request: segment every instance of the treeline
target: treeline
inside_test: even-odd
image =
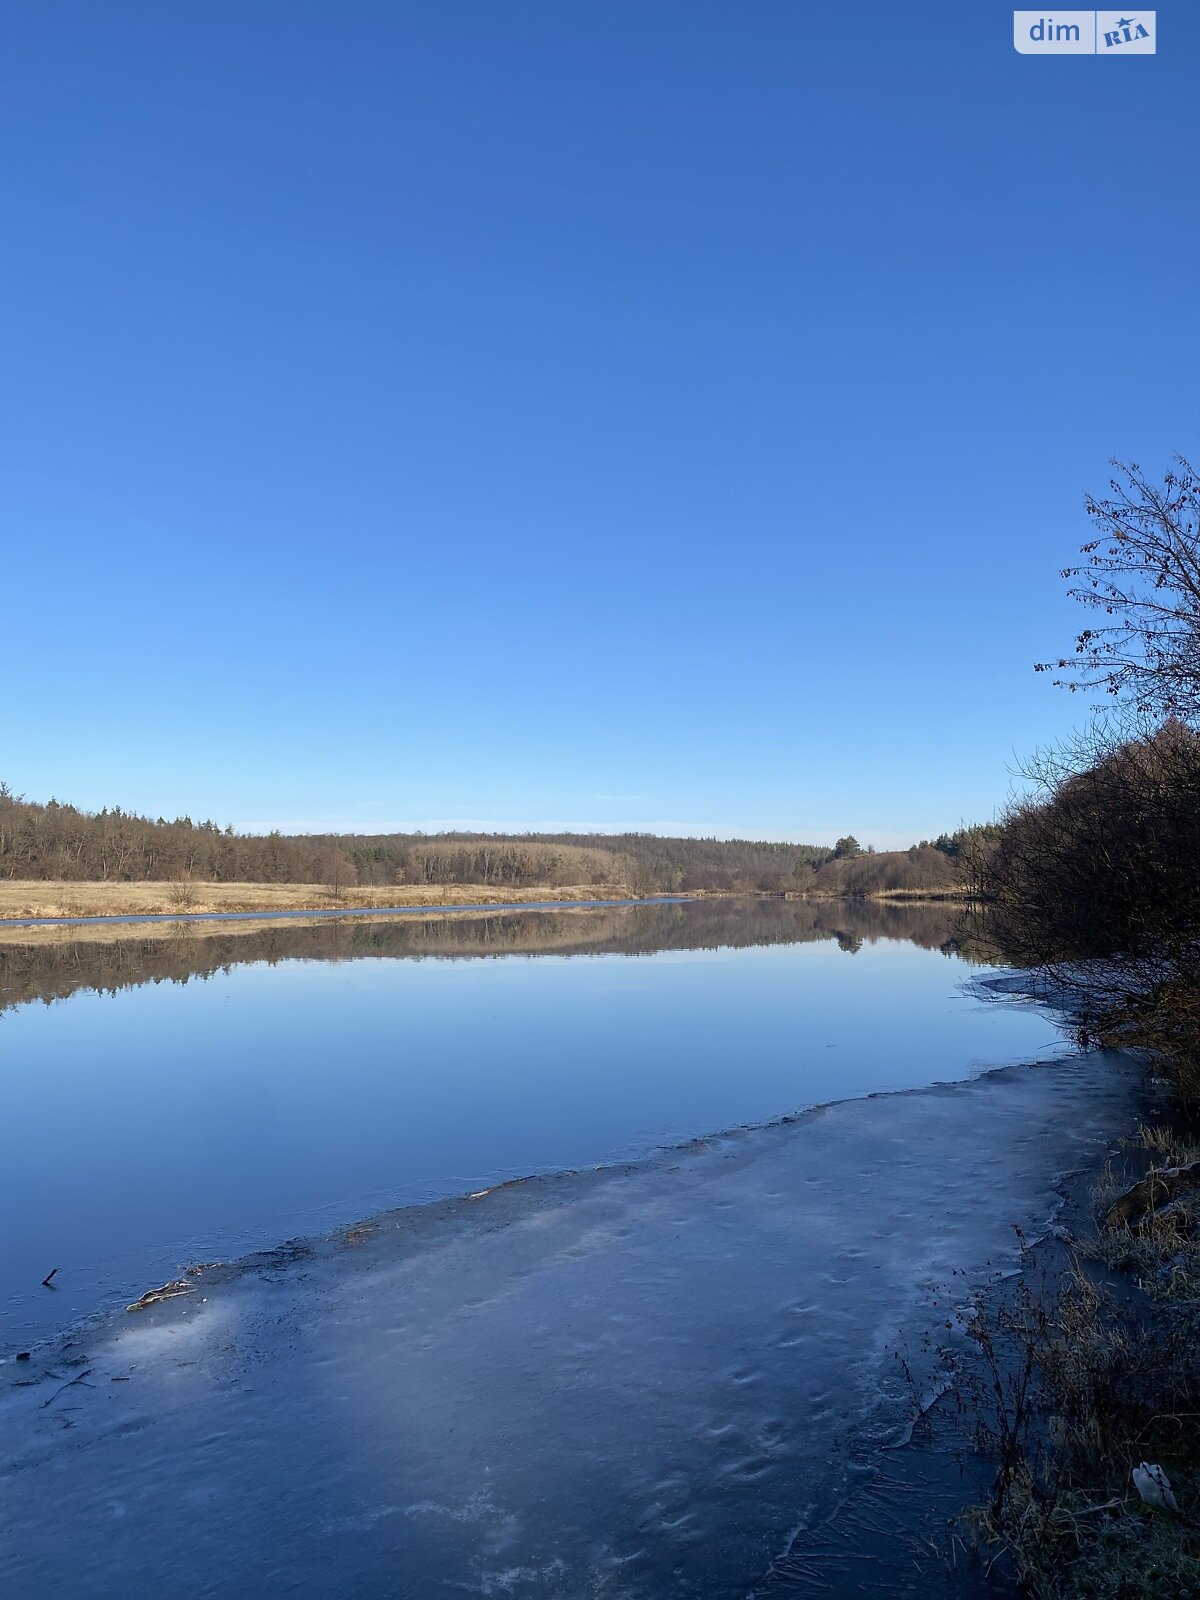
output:
[[[963,878],[954,861],[941,851],[926,845],[912,847],[908,850],[865,854],[857,858],[829,860],[813,873],[808,892],[839,897],[866,897],[891,894],[957,894]]]
[[[179,879],[251,882],[325,882],[333,873],[349,871],[343,850],[331,851],[327,841],[306,837],[240,835],[211,821],[193,822],[190,817],[149,819],[113,806],[93,814],[53,799],[44,804],[28,801],[0,782],[0,878],[78,882],[93,881],[173,881]]]
[[[646,834],[602,835],[549,834],[510,836],[477,833],[358,835],[247,835],[209,821],[151,819],[114,807],[93,814],[54,799],[44,804],[27,800],[0,784],[0,878],[65,881],[178,881],[316,883],[338,887],[460,884],[609,888],[637,894],[684,891],[789,891],[804,887],[816,867],[834,856],[834,847],[771,842],[659,837]]]
[[[833,855],[832,847],[757,841],[662,837],[648,834],[545,834],[510,836],[450,832],[434,836],[392,835],[363,838],[330,836],[317,841],[324,849],[342,849],[357,884],[473,884],[513,886],[610,886],[638,894],[665,892],[793,890],[807,880],[816,866]]]
[[[902,851],[874,852],[847,835],[833,846],[752,840],[565,833],[511,836],[477,833],[357,835],[247,835],[207,820],[148,818],[114,807],[93,814],[54,799],[42,804],[27,800],[0,783],[0,879],[49,881],[303,883],[333,888],[467,884],[508,888],[580,888],[632,894],[719,892],[860,895],[956,891],[964,879],[966,864],[996,829],[966,829]]]
[[[891,895],[978,896],[982,868],[1002,831],[997,823],[963,829],[932,842],[924,841],[906,850],[837,855],[815,868],[807,892],[840,897],[873,897]]]

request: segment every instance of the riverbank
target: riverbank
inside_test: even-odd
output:
[[[1046,1600],[1152,1600],[1200,1593],[1200,1455],[1194,1423],[1200,1412],[1200,1130],[1163,1057],[1125,1041],[1135,1085],[1129,1120],[1103,1162],[1083,1165],[1063,1187],[1064,1209],[1053,1234],[1029,1245],[1021,1275],[957,1314],[953,1333],[968,1339],[959,1351],[947,1340],[941,1352],[955,1384],[953,1405],[935,1407],[937,1428],[992,1461],[994,1474],[986,1493],[947,1527],[947,1559],[963,1541],[984,1551],[990,1570],[1008,1578],[1016,1591]],[[1029,973],[980,979],[979,990],[1000,997],[1022,995],[1070,1020],[1079,1000],[1069,983]],[[1084,1053],[1081,1061],[1104,1060],[1103,1050]]]
[[[511,888],[472,884],[420,885],[338,888],[317,884],[237,882],[121,882],[2,880],[0,884],[0,921],[110,917],[161,917],[316,911],[338,911],[519,904],[535,902],[627,901],[633,897],[627,887],[613,884]]]
[[[1144,1600],[1200,1594],[1200,1453],[1194,1424],[1200,1411],[1200,1145],[1169,1123],[1172,1107],[1160,1080],[1150,1117],[1125,1135],[1102,1172],[1093,1174],[1075,1208],[1075,1219],[1036,1279],[978,1311],[967,1324],[977,1349],[959,1401],[998,1463],[990,1492],[962,1521],[962,1527],[1029,1592],[1047,1600]]]

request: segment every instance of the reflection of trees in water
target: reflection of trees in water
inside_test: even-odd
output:
[[[370,958],[417,959],[475,959],[507,955],[652,954],[659,951],[740,948],[833,940],[851,954],[878,940],[901,940],[973,961],[983,960],[970,913],[952,905],[847,901],[712,900],[671,904],[530,912],[499,910],[482,914],[410,917],[399,921],[333,919],[306,925],[284,922],[242,933],[217,924],[175,924],[169,932],[141,933],[105,940],[0,946],[0,1009],[38,1000],[49,1002],[80,989],[112,992],[150,982],[187,982],[253,962]]]

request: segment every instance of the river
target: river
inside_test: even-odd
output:
[[[1034,1237],[1055,1219],[1067,1174],[1096,1163],[1128,1120],[1137,1086],[1119,1057],[1072,1054],[1053,1017],[1016,998],[987,1002],[970,930],[947,908],[743,901],[434,916],[0,946],[0,1062],[7,1106],[0,1141],[1,1422],[0,1570],[8,1598],[172,1590],[178,1595],[512,1595],[518,1600],[920,1592],[899,1547],[959,1492],[944,1471],[924,1498],[896,1468],[918,1398],[938,1384],[937,1329],[1021,1261],[1014,1225]],[[170,1279],[189,1291],[135,1313],[124,1305]]]

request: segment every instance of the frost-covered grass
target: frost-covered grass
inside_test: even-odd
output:
[[[1173,1128],[1140,1128],[1126,1146],[1133,1171],[1109,1162],[1094,1190],[1094,1225],[1057,1290],[1042,1296],[1026,1288],[974,1327],[986,1374],[973,1385],[980,1442],[995,1451],[999,1465],[992,1500],[968,1517],[980,1541],[1009,1562],[1027,1592],[1044,1600],[1178,1600],[1200,1592],[1200,1185],[1131,1223],[1106,1221],[1113,1203],[1147,1172],[1186,1166],[1200,1151]],[[1158,1462],[1169,1476],[1179,1512],[1144,1505],[1132,1481],[1132,1469],[1143,1462]]]
[[[1091,1237],[1082,1244],[1083,1253],[1113,1269],[1130,1274],[1141,1291],[1156,1299],[1200,1302],[1200,1185],[1131,1221],[1108,1220],[1108,1214],[1115,1201],[1128,1190],[1133,1179],[1126,1165],[1118,1169],[1110,1160],[1092,1194],[1097,1224]],[[1200,1147],[1170,1124],[1142,1125],[1126,1144],[1131,1156],[1149,1155],[1145,1177],[1186,1167],[1200,1160]]]

